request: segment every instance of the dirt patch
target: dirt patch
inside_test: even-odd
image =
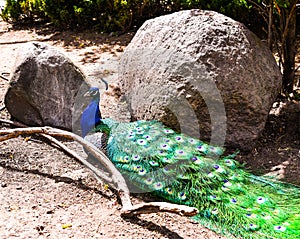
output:
[[[165,213],[160,213],[153,215],[145,215],[138,218],[124,220],[120,216],[120,206],[114,194],[101,183],[97,182],[92,175],[86,168],[63,153],[58,149],[47,144],[39,137],[19,137],[0,144],[0,198],[1,202],[0,211],[0,238],[150,238],[208,238],[213,239],[222,238],[190,219]],[[111,84],[116,80],[118,67],[117,62],[122,52],[134,34],[130,33],[118,37],[86,32],[56,32],[51,29],[44,28],[13,29],[11,25],[0,21],[0,73],[9,73],[13,65],[17,50],[23,43],[36,40],[45,42],[59,48],[77,65],[81,68],[91,82],[96,81],[103,75]],[[251,152],[239,154],[238,159],[242,162],[248,162],[248,167],[260,174],[273,171],[279,175],[284,181],[300,183],[300,143],[298,102],[285,102],[277,105],[274,109],[274,113],[270,116],[264,132],[255,149]],[[0,110],[4,105],[4,95],[9,83],[4,78],[0,78]],[[86,156],[81,147],[73,142],[66,142],[67,145],[83,156]],[[0,118],[9,118],[9,114],[4,109],[0,113]],[[137,195],[132,198],[135,203],[148,198],[141,198]],[[1,125],[2,129],[9,126]]]

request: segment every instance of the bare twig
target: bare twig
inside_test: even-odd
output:
[[[296,9],[296,2],[297,4],[298,0],[293,0],[295,1],[291,3],[292,9],[291,7],[290,12],[287,18],[286,19],[284,30],[283,31],[282,44],[283,46],[285,42],[287,37],[288,31],[289,26],[291,19],[295,13]]]

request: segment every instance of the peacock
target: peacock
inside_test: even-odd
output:
[[[210,145],[198,139],[178,133],[155,120],[151,121],[140,120],[135,122],[125,123],[118,122],[110,118],[102,119],[99,108],[100,95],[98,87],[91,87],[85,95],[91,97],[90,103],[81,115],[81,123],[82,137],[106,152],[108,157],[126,178],[127,182],[140,192],[152,192],[165,200],[198,208],[199,212],[195,218],[198,222],[211,229],[230,238],[273,239],[278,238],[295,239],[300,238],[300,187],[262,176],[256,176],[246,171],[243,166],[235,160],[235,154],[224,156],[223,148]]]

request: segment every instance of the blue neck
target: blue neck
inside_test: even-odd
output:
[[[82,137],[85,137],[95,126],[101,122],[101,116],[99,106],[99,98],[93,98],[87,107],[82,114],[80,123],[81,125]]]

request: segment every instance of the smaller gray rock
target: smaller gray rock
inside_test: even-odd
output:
[[[72,129],[72,111],[77,93],[80,88],[85,82],[85,78],[81,71],[65,56],[55,48],[47,44],[38,42],[32,42],[26,44],[21,48],[17,57],[14,69],[13,69],[9,87],[5,97],[5,104],[7,109],[12,116],[18,120],[28,125],[37,125],[39,126],[46,125],[68,129]]]

